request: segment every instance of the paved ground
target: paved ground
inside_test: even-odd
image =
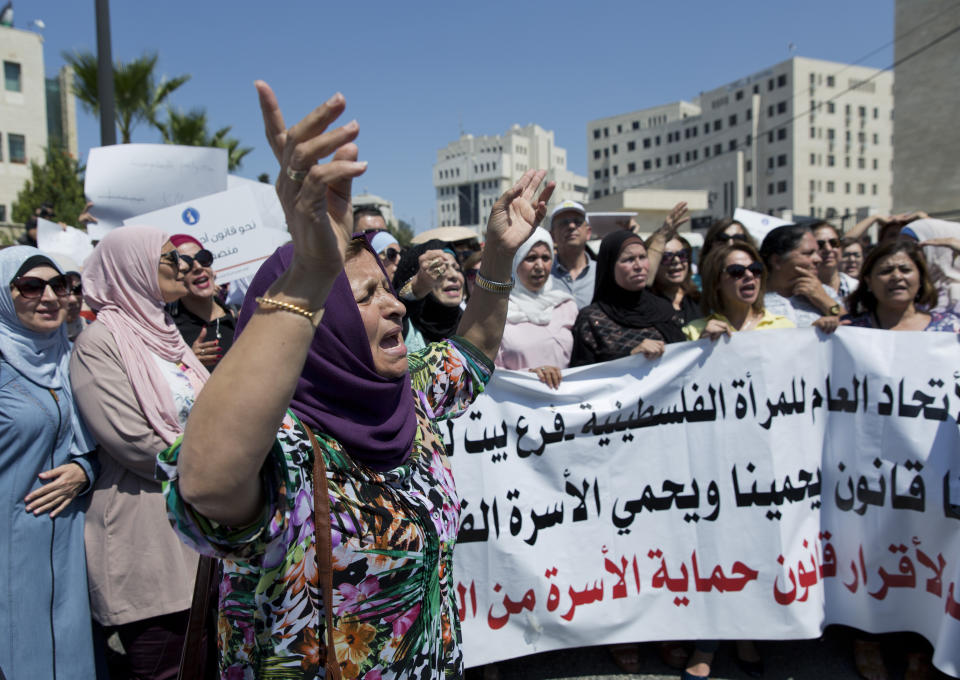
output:
[[[678,680],[680,673],[662,664],[655,644],[641,644],[641,675],[626,674],[615,665],[606,647],[595,647],[544,653],[497,663],[498,680],[556,680],[570,678],[585,680]],[[847,631],[830,628],[821,640],[780,642],[761,642],[757,644],[765,663],[764,680],[858,680],[859,676],[853,666],[850,640]],[[725,643],[718,653],[711,678],[718,680],[744,680],[750,678],[735,665],[733,644]],[[898,680],[903,677],[904,664],[902,654],[895,643],[890,644],[887,662],[890,680]],[[467,680],[484,680],[482,669],[468,669]],[[948,680],[949,676],[934,671],[930,680]]]

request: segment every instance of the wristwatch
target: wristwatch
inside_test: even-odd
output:
[[[833,316],[838,316],[841,311],[841,307],[839,304],[835,304],[828,309],[828,315]]]

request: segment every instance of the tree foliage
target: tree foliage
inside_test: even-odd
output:
[[[83,169],[75,159],[62,149],[48,148],[44,165],[31,161],[31,179],[27,180],[12,207],[12,217],[14,222],[24,223],[45,201],[52,204],[57,220],[70,225],[77,225],[77,218],[84,211],[85,203],[83,188]]]
[[[408,248],[414,236],[414,232],[412,226],[400,218],[396,224],[392,224],[388,225],[388,230],[397,240],[401,246]]]
[[[194,146],[206,146],[226,149],[228,153],[228,170],[232,172],[240,167],[243,158],[254,149],[248,147],[240,147],[238,139],[228,136],[232,126],[226,126],[217,130],[213,134],[209,134],[206,112],[201,108],[195,108],[185,113],[168,107],[166,120],[154,123],[162,136],[164,143]]]
[[[159,56],[154,53],[145,55],[128,63],[117,61],[114,65],[114,91],[116,119],[122,143],[130,143],[132,130],[136,125],[144,122],[156,125],[158,111],[171,94],[190,79],[191,75],[184,75],[169,79],[162,77],[158,83],[154,72]],[[89,113],[98,114],[100,110],[98,83],[97,57],[89,51],[79,51],[74,53],[64,52],[62,56],[75,72],[73,93]]]

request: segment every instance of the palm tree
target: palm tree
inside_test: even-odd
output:
[[[243,158],[254,149],[247,147],[240,147],[239,140],[228,136],[232,126],[226,126],[215,131],[211,136],[208,132],[206,111],[201,108],[196,108],[184,113],[168,107],[166,120],[162,122],[153,122],[162,135],[164,143],[194,146],[206,146],[226,149],[228,153],[228,171],[233,171],[240,167]]]
[[[136,124],[146,122],[156,125],[156,115],[160,107],[172,93],[190,79],[190,74],[168,79],[163,76],[157,84],[154,73],[159,56],[154,53],[145,55],[128,63],[119,61],[114,64],[115,107],[117,114],[117,125],[121,135],[121,143],[131,142],[131,131]],[[99,111],[97,57],[89,52],[63,52],[62,57],[75,71],[74,93],[85,109],[96,115]]]

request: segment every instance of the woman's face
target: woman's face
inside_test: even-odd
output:
[[[818,247],[818,253],[821,259],[821,267],[831,269],[835,268],[839,265],[840,259],[839,238],[837,233],[832,227],[826,226],[822,226],[813,231],[813,235]]]
[[[407,349],[404,343],[402,331],[403,306],[392,293],[383,272],[371,253],[366,251],[350,259],[343,265],[360,313],[369,343],[375,371],[381,376],[387,378],[400,378],[407,370]]]
[[[171,242],[167,241],[162,247],[158,273],[158,281],[163,302],[167,303],[176,301],[185,296],[188,292],[185,280],[186,269],[184,263],[168,255],[176,250]]]
[[[217,291],[214,274],[211,267],[202,267],[194,260],[192,268],[184,276],[184,282],[189,295],[201,298],[208,298],[214,296]],[[186,242],[176,248],[179,253],[193,258],[202,248],[195,243]]]
[[[454,307],[459,305],[463,299],[465,279],[455,258],[451,253],[443,252],[442,257],[446,266],[444,272],[434,286],[432,293],[437,300],[445,306]]]
[[[745,304],[750,305],[754,304],[759,297],[761,279],[747,268],[755,262],[748,253],[739,250],[735,250],[726,256],[718,284],[720,299],[725,309],[735,305]],[[739,267],[745,268],[742,274],[738,277],[731,274],[728,270],[732,265],[735,273],[739,272]]]
[[[78,319],[81,310],[83,302],[81,277],[77,272],[72,272],[67,275],[70,282],[70,294],[65,298],[66,304],[66,319],[67,323],[72,323]]]
[[[645,247],[639,240],[628,242],[619,253],[614,268],[614,279],[616,284],[627,291],[636,292],[643,290],[646,285],[649,263]]]
[[[665,245],[660,267],[657,272],[657,282],[662,285],[678,285],[683,283],[688,275],[689,267],[689,255],[682,242],[674,238]]]
[[[538,243],[529,250],[526,256],[520,263],[517,269],[517,278],[524,287],[533,292],[539,292],[547,282],[551,271],[552,255],[546,243]]]
[[[816,275],[818,267],[822,261],[819,252],[817,244],[812,232],[807,231],[794,249],[783,256],[781,266],[791,270],[796,269],[808,271]]]
[[[841,268],[844,273],[854,277],[858,277],[863,260],[863,250],[860,243],[856,242],[849,245],[842,250],[841,259]]]
[[[920,289],[921,283],[919,269],[906,252],[896,252],[877,261],[866,278],[865,282],[869,291],[876,297],[878,308],[905,308],[914,301]]]
[[[67,311],[67,298],[57,296],[53,291],[51,286],[47,285],[39,298],[27,298],[21,295],[16,287],[11,287],[11,295],[15,311],[20,322],[29,330],[39,333],[48,333],[54,331],[65,322]],[[35,277],[45,280],[49,280],[60,275],[53,267],[42,265],[29,270],[21,276],[28,277]]]

